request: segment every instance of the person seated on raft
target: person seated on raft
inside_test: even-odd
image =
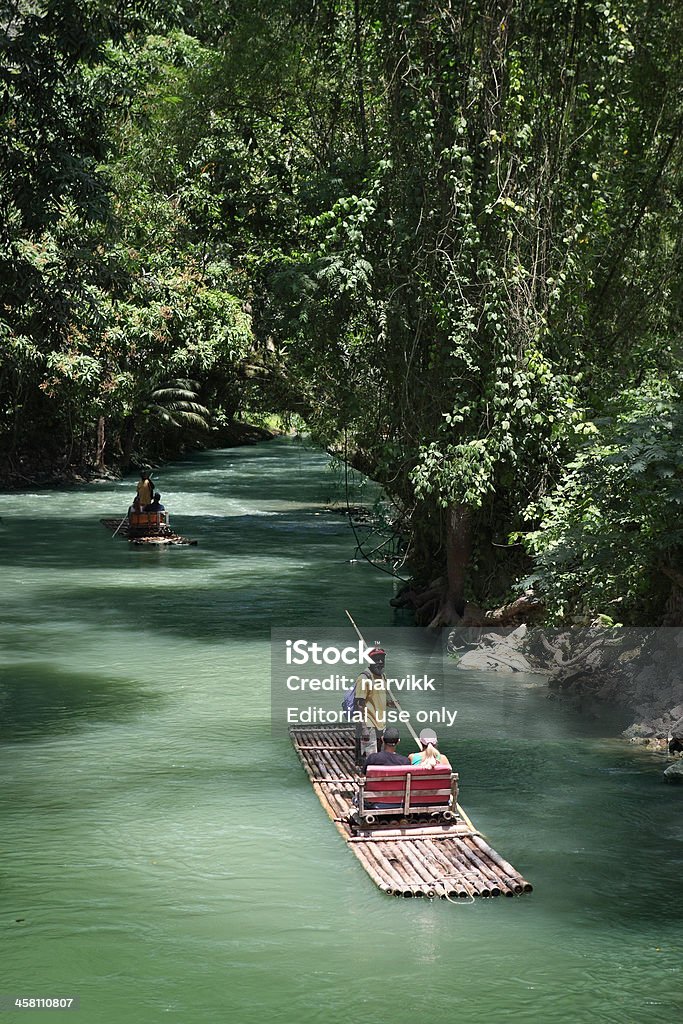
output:
[[[410,764],[410,759],[406,756],[396,752],[396,748],[401,739],[397,728],[393,726],[389,726],[385,728],[383,735],[383,750],[368,755],[365,762],[366,767],[371,765],[384,766],[406,766]]]
[[[410,763],[414,766],[422,768],[446,767],[450,768],[452,767],[447,757],[439,752],[437,748],[437,736],[434,730],[430,728],[425,728],[420,732],[419,739],[421,750],[411,755],[410,756]]]
[[[153,496],[152,502],[148,504],[144,507],[144,512],[158,512],[165,511],[165,506],[160,502],[161,496],[159,492],[155,492]]]
[[[393,726],[387,726],[383,734],[383,750],[369,754],[365,762],[366,768],[372,765],[379,766],[407,766],[411,763],[409,757],[396,753],[396,747],[400,741],[398,729]],[[383,803],[379,804],[366,802],[367,809],[380,809],[400,808],[402,803]]]
[[[128,510],[128,514],[129,518],[133,513],[138,513],[142,511],[142,509],[139,496],[136,494],[131,505]]]

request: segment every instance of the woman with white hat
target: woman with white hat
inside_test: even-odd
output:
[[[424,768],[432,768],[437,766],[444,767],[451,767],[449,760],[437,750],[437,736],[434,730],[430,728],[425,728],[420,732],[419,739],[421,750],[409,756],[412,764]]]

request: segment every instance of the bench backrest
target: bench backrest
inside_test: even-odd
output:
[[[370,803],[374,806],[371,813],[387,813],[384,809],[387,805],[399,805],[403,814],[426,812],[449,809],[454,809],[457,802],[457,784],[458,776],[448,766],[426,769],[415,766],[380,766],[370,765],[366,770],[366,777],[361,786],[361,811],[365,810],[365,804]]]
[[[161,525],[165,525],[167,521],[166,511],[152,512],[143,512],[132,512],[129,516],[129,526],[133,528],[152,527],[157,527]]]

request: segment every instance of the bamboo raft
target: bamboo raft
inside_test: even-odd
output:
[[[354,798],[359,779],[354,763],[354,733],[352,727],[311,727],[290,729],[290,735],[299,758],[323,807],[367,873],[382,891],[395,896],[458,899],[478,897],[513,896],[532,891],[532,886],[518,871],[491,848],[458,804],[456,820],[442,823],[423,822],[409,823],[405,818],[388,821],[374,828],[354,823]]]
[[[121,519],[103,518],[99,521],[108,529],[127,539],[131,544],[140,545],[173,546],[197,546],[197,541],[188,539],[175,533],[168,527],[161,527],[158,532],[145,535],[140,534],[130,535],[128,520],[126,516],[122,524]]]

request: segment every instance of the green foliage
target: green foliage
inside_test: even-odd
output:
[[[559,485],[527,511],[540,522],[537,529],[527,534],[524,540],[535,561],[534,585],[542,593],[551,613],[559,619],[577,611],[594,618],[596,614],[617,616],[627,624],[661,619],[670,581],[666,575],[667,568],[677,569],[683,549],[683,406],[678,378],[676,387],[657,380],[621,395],[613,415],[593,423],[589,441],[579,448]]]
[[[161,382],[139,400],[139,404],[131,406],[130,415],[137,420],[143,420],[149,429],[171,429],[180,430],[184,427],[196,430],[209,430],[210,411],[197,401],[199,384],[194,380],[173,379]]]
[[[454,504],[465,504],[479,509],[485,496],[493,490],[493,475],[494,463],[482,438],[465,444],[443,446],[436,443],[421,449],[420,461],[412,474],[416,497],[421,498],[427,495],[436,495],[439,506],[446,508]]]
[[[490,605],[532,569],[555,617],[570,617],[586,607],[633,620],[659,615],[665,594],[656,566],[672,567],[678,541],[671,525],[679,471],[671,456],[678,432],[677,393],[651,382],[674,378],[680,359],[683,248],[681,244],[681,10],[676,5],[561,1],[320,0],[238,0],[230,4],[45,0],[1,6],[5,23],[0,95],[4,131],[0,143],[0,434],[9,472],[41,447],[63,462],[166,454],[196,440],[194,415],[221,423],[247,413],[302,417],[316,439],[380,481],[401,511],[415,573],[429,579],[447,572],[452,608],[465,596]],[[510,534],[526,537],[527,565],[505,541]]]
[[[632,2],[613,8],[601,3],[549,5],[545,3],[428,5],[411,0],[398,5],[377,3],[374,29],[365,31],[364,65],[380,70],[387,101],[369,138],[369,164],[365,180],[307,222],[306,254],[282,261],[272,284],[280,306],[270,325],[286,354],[288,383],[309,408],[308,419],[326,445],[350,444],[355,463],[373,472],[405,510],[417,568],[433,576],[455,530],[476,530],[478,555],[467,570],[467,542],[459,543],[461,566],[448,565],[453,585],[482,600],[503,596],[510,579],[504,537],[527,522],[529,504],[550,493],[599,414],[619,405],[619,394],[649,371],[665,371],[675,364],[681,308],[671,283],[680,278],[674,153],[680,153],[680,112],[676,90],[681,81],[678,15]],[[476,563],[497,589],[484,592],[472,568]]]
[[[6,97],[14,127],[21,116],[27,142],[16,132],[0,159],[16,173],[4,194],[7,202],[3,319],[0,325],[6,402],[0,420],[9,470],[39,445],[44,455],[84,460],[95,457],[95,422],[106,420],[107,460],[127,462],[134,447],[142,445],[151,456],[166,445],[159,424],[173,422],[156,406],[157,431],[147,430],[151,418],[142,414],[151,388],[169,376],[197,378],[203,399],[234,411],[239,403],[238,366],[251,344],[251,322],[235,292],[232,271],[218,252],[207,253],[205,240],[196,241],[194,221],[202,200],[193,184],[198,175],[181,160],[184,126],[176,113],[170,121],[166,111],[171,87],[182,106],[190,91],[190,74],[211,59],[198,42],[178,33],[118,46],[122,25],[98,35],[98,20],[85,26],[94,35],[87,59],[64,50],[54,19],[57,3],[42,18],[25,18],[10,44],[11,58],[19,69],[30,48],[32,77],[7,76]],[[189,406],[175,422],[180,443],[198,426]],[[27,161],[30,189],[23,184],[17,152]],[[35,123],[45,124],[47,146]],[[137,8],[138,24],[144,22],[145,8]]]

